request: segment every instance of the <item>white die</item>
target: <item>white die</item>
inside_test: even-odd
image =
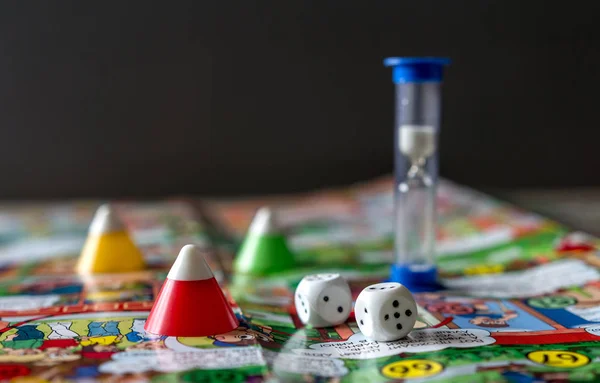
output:
[[[414,299],[410,291],[402,285],[394,282],[371,285],[362,290],[357,299],[355,305],[355,315],[356,321],[361,332],[368,338],[378,341],[390,341],[397,340],[406,336],[413,328],[417,318],[417,307]]]
[[[352,305],[352,298],[349,286],[345,280],[338,274],[316,274],[306,276],[302,279],[295,292],[295,308],[302,323],[307,324],[313,327],[325,327],[338,325],[346,321],[351,311]]]

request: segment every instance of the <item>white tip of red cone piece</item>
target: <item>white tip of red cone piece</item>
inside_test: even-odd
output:
[[[103,234],[125,230],[124,226],[114,209],[110,204],[102,204],[97,210],[90,226],[89,231],[90,234]]]
[[[262,235],[279,233],[280,231],[276,220],[275,213],[268,207],[263,207],[258,210],[253,219],[248,231],[249,234]]]
[[[194,281],[210,279],[214,277],[212,272],[205,259],[201,249],[197,246],[189,244],[182,248],[169,273],[166,277],[171,280],[186,281]]]

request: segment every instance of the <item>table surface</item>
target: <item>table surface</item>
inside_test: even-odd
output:
[[[523,189],[507,190],[499,189],[487,191],[491,194],[525,209],[535,212],[555,220],[575,229],[581,230],[596,235],[600,235],[600,188],[590,187],[588,188],[552,189]]]

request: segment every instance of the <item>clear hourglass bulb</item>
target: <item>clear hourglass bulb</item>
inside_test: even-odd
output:
[[[435,184],[426,169],[427,159],[435,153],[436,132],[434,128],[430,126],[405,125],[400,128],[400,152],[411,162],[403,182],[399,182],[396,197],[396,251],[397,263],[408,266],[414,271],[422,271],[433,266],[433,257],[435,238]]]

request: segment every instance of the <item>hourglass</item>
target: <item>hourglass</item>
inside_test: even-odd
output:
[[[434,58],[389,58],[384,61],[384,65],[393,67],[393,80],[396,85],[395,172],[394,208],[395,212],[395,239],[394,244],[395,262],[391,271],[391,280],[402,283],[412,291],[425,291],[437,289],[437,273],[435,265],[436,205],[436,190],[438,175],[437,146],[441,112],[441,84],[444,65],[449,63],[448,59]]]

